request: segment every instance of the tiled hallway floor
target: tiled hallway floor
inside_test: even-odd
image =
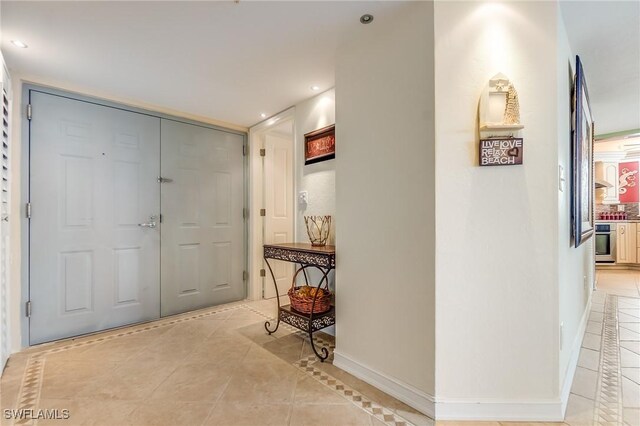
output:
[[[373,387],[334,367],[330,361],[319,363],[313,355],[306,337],[283,324],[273,336],[264,332],[264,320],[275,315],[274,300],[226,305],[140,325],[37,347],[12,356],[0,383],[0,403],[2,410],[1,424],[118,425],[361,425],[401,424],[434,425],[432,420]],[[598,273],[598,291],[594,292],[589,320],[568,405],[565,425],[617,424],[640,425],[640,272],[608,271]],[[69,410],[69,420],[14,421],[6,419],[5,409],[50,409],[49,414],[64,416],[63,410]],[[319,334],[317,344],[332,346],[331,336]],[[476,424],[501,425],[518,423],[481,422]],[[442,424],[474,424],[470,422],[443,422]]]
[[[305,336],[282,323],[274,336],[266,335],[264,321],[275,315],[275,300],[227,305],[154,322],[33,348],[11,357],[1,383],[2,424],[110,425],[367,425],[434,424],[427,417],[350,375],[332,366],[329,360],[323,364],[317,361]],[[17,409],[50,409],[62,418],[69,409],[69,420],[9,421],[5,409]],[[320,333],[316,344],[332,346],[332,337]]]

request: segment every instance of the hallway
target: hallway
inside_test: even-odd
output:
[[[597,271],[597,290],[593,293],[590,317],[587,326],[569,399],[565,421],[572,425],[603,424],[613,424],[640,425],[640,302],[638,288],[640,281],[639,272],[623,271]]]

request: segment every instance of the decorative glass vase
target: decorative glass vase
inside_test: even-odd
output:
[[[312,246],[325,246],[330,233],[331,223],[331,215],[325,215],[323,216],[304,216],[304,219],[308,236]]]

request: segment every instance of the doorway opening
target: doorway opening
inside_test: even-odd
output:
[[[251,216],[250,266],[251,270],[250,298],[254,300],[263,298],[268,299],[276,297],[276,290],[270,280],[265,280],[266,268],[262,255],[262,245],[272,243],[283,243],[295,241],[296,218],[295,173],[295,154],[294,109],[292,108],[250,128],[250,170],[252,175],[250,193],[251,203],[254,207]],[[291,284],[294,270],[290,262],[275,261],[271,264],[281,297],[286,294]]]

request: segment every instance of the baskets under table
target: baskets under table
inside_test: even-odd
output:
[[[299,291],[304,287],[291,287],[288,292],[288,293],[292,308],[297,311],[306,314],[311,314],[313,302],[314,297],[310,295],[301,295]],[[323,292],[316,297],[315,304],[313,307],[313,313],[318,314],[326,312],[331,309],[331,304],[332,294],[326,289],[319,289]],[[310,287],[315,290],[315,287]]]

